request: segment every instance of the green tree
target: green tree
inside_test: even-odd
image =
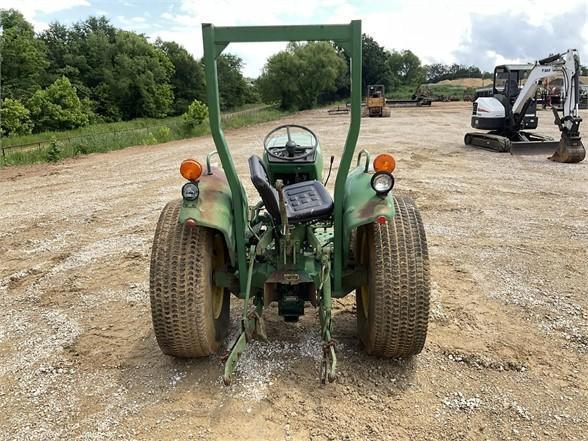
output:
[[[465,78],[487,78],[493,75],[485,71],[484,74],[477,66],[469,66],[454,64],[450,65],[436,64],[428,66],[424,66],[425,75],[427,82],[435,83],[446,79]]]
[[[34,123],[34,128],[36,132],[49,130],[62,130],[71,129],[87,125],[91,116],[88,108],[88,104],[81,101],[77,95],[76,90],[66,77],[61,77],[46,89],[37,91],[28,101],[27,105]]]
[[[72,61],[71,52],[72,46],[70,37],[70,33],[67,26],[55,22],[50,24],[48,28],[40,34],[40,38],[44,43],[49,64],[46,70],[46,81],[51,83],[61,76],[67,76],[72,82],[79,78],[79,71],[76,67],[71,65]]]
[[[192,127],[201,124],[208,116],[208,108],[205,104],[198,100],[194,100],[189,106],[186,111],[182,116],[182,118],[187,126]]]
[[[362,92],[364,95],[367,91],[367,85],[383,84],[386,88],[390,88],[394,86],[394,81],[388,60],[389,58],[389,53],[385,48],[381,46],[370,36],[363,34],[362,37]]]
[[[398,84],[416,86],[423,82],[425,78],[425,71],[421,65],[420,59],[413,53],[409,50],[404,50],[400,52],[393,51],[389,56],[388,63],[392,76]]]
[[[114,99],[110,86],[114,82],[113,67],[113,60],[115,53],[115,40],[117,31],[105,17],[91,17],[86,20],[76,23],[69,28],[58,23],[53,23],[40,35],[47,48],[50,66],[47,70],[48,81],[52,82],[62,76],[67,76],[75,87],[80,98],[88,98],[92,101],[93,111],[106,121],[122,119],[122,113]]]
[[[254,101],[254,96],[251,90],[253,86],[244,77],[242,73],[243,63],[241,58],[232,54],[222,54],[217,60],[217,67],[219,86],[220,106],[222,110],[228,110],[242,105]]]
[[[0,51],[2,66],[2,77],[3,95],[15,99],[25,99],[31,96],[41,85],[41,79],[48,64],[43,43],[35,37],[33,26],[27,22],[21,13],[13,9],[6,10],[0,9],[0,24],[4,30],[0,34]]]
[[[437,63],[436,64],[428,65],[424,67],[425,71],[425,77],[427,82],[431,83],[435,83],[442,80],[447,74],[447,66],[443,64]]]
[[[344,74],[346,67],[344,60],[331,44],[324,42],[311,42],[303,45],[291,43],[286,50],[270,57],[258,82],[264,101],[280,101],[282,108],[289,108],[306,109],[311,108],[324,101],[329,94],[336,91],[339,78]]]
[[[4,98],[0,111],[0,135],[5,136],[30,134],[32,130],[32,125],[29,111],[20,101],[9,98]]]
[[[122,113],[124,119],[129,119],[141,117],[164,117],[172,110],[173,96],[172,88],[169,82],[174,70],[174,66],[164,51],[150,44],[144,36],[125,31],[117,31],[114,48],[113,70],[107,81],[113,98]]]
[[[204,71],[201,63],[196,60],[185,48],[174,42],[164,42],[158,39],[156,42],[156,46],[165,52],[174,67],[174,72],[171,78],[171,85],[175,100],[174,105],[174,113],[179,114],[185,112],[190,104],[195,100],[204,101],[205,97]]]
[[[58,143],[57,144],[57,140],[53,138],[51,141],[50,146],[46,153],[46,158],[48,162],[57,162],[61,159],[62,155],[62,153]]]

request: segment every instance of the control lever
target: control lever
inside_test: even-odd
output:
[[[331,174],[332,168],[334,161],[335,157],[332,155],[330,158],[330,162],[328,174],[326,179],[323,185],[326,187],[327,184]]]

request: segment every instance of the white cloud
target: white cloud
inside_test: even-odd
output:
[[[39,12],[48,14],[73,8],[79,6],[90,6],[90,2],[87,0],[52,0],[48,1],[30,0],[2,0],[0,6],[4,9],[8,9],[13,8],[18,10],[24,14],[27,18],[32,17]]]
[[[353,19],[362,19],[363,32],[367,33],[388,49],[410,49],[426,63],[440,62],[445,63],[462,62],[463,50],[474,46],[477,38],[476,29],[472,29],[473,16],[496,16],[502,14],[506,17],[517,15],[525,16],[529,23],[550,27],[553,16],[571,11],[584,4],[583,0],[570,0],[554,9],[552,0],[537,0],[513,2],[509,0],[456,0],[449,2],[434,2],[423,0],[407,0],[395,2],[371,2],[369,8],[362,7],[349,0],[325,0],[319,1],[301,0],[289,2],[269,0],[232,1],[228,0],[183,0],[175,13],[166,13],[162,15],[171,25],[167,30],[156,32],[152,35],[167,39],[174,39],[199,58],[202,54],[201,41],[201,23],[208,22],[218,25],[246,25],[295,24],[325,22],[332,23],[346,23]],[[245,71],[248,76],[257,76],[268,56],[283,48],[283,44],[231,45],[228,50],[241,56],[247,64]],[[487,51],[487,67],[508,59],[504,53]],[[583,30],[583,40],[577,45],[588,53],[588,23]],[[510,35],[513,47],[519,44],[515,35]],[[505,36],[485,36],[486,40],[501,39]],[[557,36],[558,30],[551,30]]]
[[[575,8],[565,10],[539,20],[532,20],[527,14],[520,12],[512,12],[507,15],[501,14],[483,15],[473,14],[471,18],[473,27],[476,31],[475,36],[460,47],[456,52],[458,58],[465,62],[491,69],[493,60],[497,64],[507,62],[522,62],[531,61],[542,58],[550,54],[564,51],[570,48],[576,48],[585,53],[588,48],[587,41],[582,35],[582,30],[586,22],[586,8],[582,5],[575,5]]]
[[[120,15],[116,17],[117,21],[118,22],[114,24],[121,26],[126,29],[131,29],[139,32],[143,32],[152,28],[152,26],[157,26],[158,23],[149,23],[145,17],[141,16],[128,17]]]
[[[479,38],[491,42],[507,41],[516,49],[521,43],[518,34],[511,29],[501,29],[498,25],[494,30],[493,35],[480,35],[481,29],[472,29],[472,23],[484,23],[484,17],[497,21],[511,19],[516,16],[521,17],[531,26],[544,27],[546,33],[555,37],[568,29],[551,29],[555,17],[584,10],[584,23],[588,23],[586,12],[586,3],[582,0],[570,0],[563,4],[558,3],[556,9],[552,0],[513,1],[509,0],[456,0],[449,2],[432,2],[421,0],[414,0],[397,3],[396,8],[363,15],[363,30],[388,49],[410,49],[426,63],[440,63],[469,62],[460,56],[469,48],[477,46]],[[476,61],[485,63],[487,69],[501,62],[510,61],[530,61],[522,58],[508,58],[504,52],[488,51],[478,56]],[[545,45],[545,38],[536,38],[536,56],[547,56],[552,48]],[[583,38],[577,42],[577,47],[588,55],[588,24],[585,24]],[[551,38],[556,45],[558,38]],[[528,40],[526,45],[533,45]]]
[[[326,22],[348,22],[353,18],[350,13],[355,13],[355,7],[349,4],[347,0],[325,0],[321,1],[305,0],[300,0],[289,2],[281,2],[273,0],[234,1],[224,0],[182,0],[179,10],[175,13],[166,12],[162,14],[162,18],[167,19],[172,26],[166,30],[156,31],[151,34],[152,39],[159,37],[165,40],[173,40],[181,44],[196,57],[202,57],[201,32],[201,23],[212,23],[218,26],[298,24],[317,23],[317,15],[324,15],[326,7],[329,13],[329,18]],[[255,77],[259,74],[268,56],[285,48],[286,43],[233,44],[226,50],[243,58],[245,62],[245,75]]]

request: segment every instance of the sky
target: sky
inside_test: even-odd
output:
[[[475,65],[490,72],[495,65],[507,62],[529,62],[569,48],[577,48],[584,57],[583,64],[588,64],[588,0],[569,0],[562,2],[551,0],[450,0],[443,1],[407,0],[368,1],[348,0],[169,0],[165,1],[113,0],[0,0],[0,8],[14,8],[20,10],[39,33],[55,20],[68,25],[94,15],[105,15],[117,27],[144,34],[153,41],[158,37],[180,43],[196,57],[202,57],[201,23],[212,23],[219,26],[248,25],[347,23],[353,19],[362,19],[362,30],[390,50],[411,49],[425,64],[438,63]],[[231,44],[227,51],[238,55],[245,61],[245,76],[255,77],[259,75],[268,56],[284,48],[283,43],[258,43],[254,44]]]

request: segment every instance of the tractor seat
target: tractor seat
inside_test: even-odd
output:
[[[286,214],[290,223],[298,223],[321,219],[330,216],[333,210],[334,205],[331,197],[324,187],[319,181],[311,180],[288,185],[283,187],[283,192],[286,205]],[[279,195],[276,189],[271,185],[264,165],[262,161],[257,155],[253,155],[248,160],[252,182],[257,190],[267,210],[275,220],[280,221],[279,199]]]

